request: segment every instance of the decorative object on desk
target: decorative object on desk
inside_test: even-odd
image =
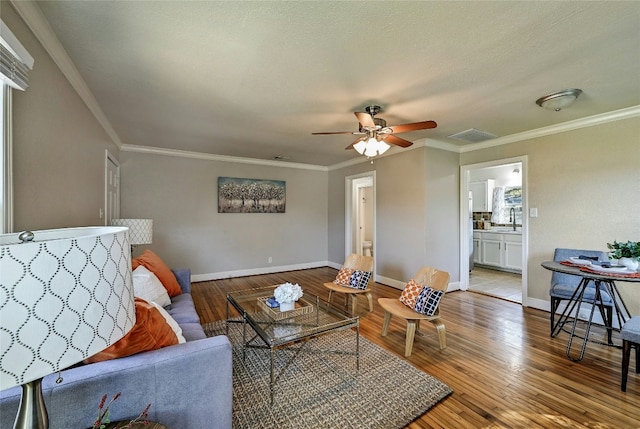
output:
[[[122,227],[86,227],[38,231],[19,234],[7,234],[0,236],[0,294],[3,298],[0,316],[0,390],[22,385],[22,397],[14,428],[48,428],[48,417],[41,389],[42,378],[46,375],[61,371],[109,347],[127,334],[135,324],[135,309],[131,270],[131,260],[127,229]]]
[[[278,286],[274,292],[274,296],[280,306],[280,311],[292,311],[295,307],[295,302],[304,295],[301,287],[297,284],[292,284],[288,282]]]
[[[608,250],[610,248],[609,259],[617,259],[619,265],[623,265],[631,270],[637,270],[640,265],[640,242],[636,242],[628,241],[625,243],[615,241],[612,243],[607,243]]]
[[[98,416],[91,429],[104,429],[110,422],[110,408],[113,402],[121,396],[121,392],[117,392],[108,403],[106,402],[107,394],[104,394],[98,406]],[[116,424],[117,429],[131,428],[135,424],[140,423],[147,426],[150,422],[147,420],[149,408],[151,407],[150,402],[137,417],[127,423],[125,423],[121,426]]]
[[[131,247],[131,252],[133,253],[135,246],[152,243],[153,229],[153,219],[112,219],[111,224],[114,226],[123,226],[129,228],[129,239]]]
[[[279,304],[275,297],[269,297],[268,299],[267,297],[266,304],[271,308],[279,308]]]
[[[229,339],[233,347],[233,428],[292,429],[325,428],[354,428],[365,429],[405,427],[451,393],[451,389],[436,378],[416,368],[408,361],[360,336],[360,368],[356,377],[353,369],[353,356],[345,353],[301,353],[287,366],[282,378],[278,380],[279,387],[272,405],[270,401],[269,384],[264,382],[270,376],[270,360],[265,358],[268,351],[256,348],[248,348],[243,359],[243,340],[242,323],[231,323],[229,327]],[[336,350],[353,351],[353,331],[343,330],[330,335],[320,336],[308,343],[314,350]],[[208,337],[226,333],[226,322],[222,320],[202,325]],[[288,364],[290,354],[286,351],[276,351],[274,364],[277,372]],[[362,407],[365,402],[376,406]]]
[[[314,306],[303,298],[293,303],[295,307],[289,311],[281,311],[280,306],[276,300],[276,307],[272,307],[267,301],[272,298],[275,302],[275,298],[259,297],[261,298],[257,298],[258,305],[262,310],[268,314],[270,318],[276,321],[279,321],[311,313],[314,311]]]
[[[218,177],[218,213],[285,213],[286,201],[286,182],[277,180],[248,179],[242,178]]]

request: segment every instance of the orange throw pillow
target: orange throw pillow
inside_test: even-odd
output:
[[[108,348],[85,360],[84,363],[93,363],[128,356],[145,351],[153,350],[173,345],[178,343],[178,339],[175,333],[162,314],[153,305],[140,298],[135,299],[136,322],[132,329],[122,338]]]
[[[338,285],[348,286],[350,281],[351,275],[353,274],[353,270],[346,268],[342,267],[338,273],[336,278],[333,283],[334,283]]]
[[[181,288],[175,276],[168,266],[153,252],[151,250],[147,249],[143,254],[137,257],[132,260],[132,269],[135,270],[139,265],[143,265],[157,277],[166,289],[169,296],[172,297],[182,294]]]
[[[407,306],[413,309],[420,294],[423,288],[423,286],[416,283],[414,279],[410,279],[406,285],[400,297],[400,301]]]

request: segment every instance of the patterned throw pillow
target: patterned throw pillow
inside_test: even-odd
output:
[[[410,279],[408,283],[406,284],[404,289],[400,297],[400,301],[407,306],[413,309],[423,287],[422,285],[416,283],[414,279]]]
[[[356,270],[352,274],[348,283],[350,287],[363,290],[367,288],[369,280],[372,274],[371,272],[367,272]]]
[[[424,286],[417,299],[414,309],[415,311],[428,316],[433,316],[444,293],[444,291],[431,288]]]
[[[349,285],[349,282],[351,277],[354,271],[348,268],[341,268],[337,275],[336,279],[332,282],[338,285]]]

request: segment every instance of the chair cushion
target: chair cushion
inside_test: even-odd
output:
[[[348,268],[342,267],[344,268],[341,268],[337,275],[335,280],[332,282],[339,285],[349,285],[349,282],[351,277],[353,273],[353,270]]]
[[[348,285],[353,288],[363,290],[367,288],[369,280],[372,274],[371,272],[362,271],[356,270],[352,274],[349,280]]]
[[[422,290],[423,286],[417,283],[416,283],[414,279],[410,279],[405,286],[402,293],[400,297],[400,301],[407,306],[412,309],[414,308],[419,295]]]
[[[430,316],[434,315],[438,307],[439,302],[444,294],[444,291],[435,289],[426,286],[422,288],[422,289],[416,301],[414,309],[417,312],[425,315]]]
[[[625,322],[621,330],[621,336],[622,340],[629,341],[635,343],[640,344],[640,316],[635,316]]]

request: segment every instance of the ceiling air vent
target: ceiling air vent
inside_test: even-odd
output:
[[[448,138],[454,139],[471,143],[477,143],[497,138],[497,136],[487,132],[473,128],[471,129],[454,134],[448,136]]]

